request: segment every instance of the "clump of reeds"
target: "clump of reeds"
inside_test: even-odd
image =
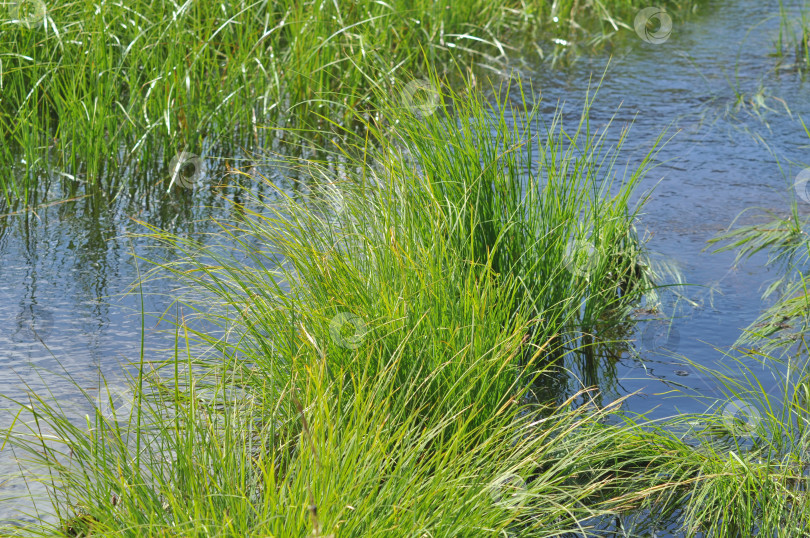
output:
[[[601,511],[569,502],[592,491],[555,470],[578,467],[586,437],[566,437],[579,427],[601,443],[600,415],[608,411],[532,403],[531,392],[564,342],[632,301],[633,294],[618,292],[619,280],[630,276],[633,209],[628,207],[630,193],[644,174],[645,164],[626,178],[615,178],[616,149],[607,149],[589,128],[587,108],[574,126],[562,126],[560,111],[543,123],[535,108],[508,110],[505,104],[488,105],[480,95],[443,93],[432,110],[384,108],[369,128],[376,151],[362,153],[359,138],[345,139],[352,182],[324,184],[333,197],[255,199],[239,208],[245,218],[222,224],[222,239],[232,246],[203,250],[181,238],[163,236],[165,243],[194,257],[160,266],[206,296],[185,302],[224,333],[195,330],[192,317],[180,327],[215,351],[149,363],[163,376],[148,376],[148,404],[134,407],[128,429],[110,428],[102,419],[72,426],[43,400],[34,406],[43,423],[33,431],[57,427],[64,451],[36,452],[42,447],[24,436],[12,437],[50,468],[50,484],[61,521],[102,532],[126,528],[155,532],[158,528],[199,529],[212,524],[228,533],[302,534],[317,528],[319,533],[382,534],[417,528],[440,535],[523,527],[539,535],[572,527]],[[594,248],[578,263],[571,240],[588,237]],[[208,382],[219,396],[215,402],[201,402],[197,393]],[[222,395],[237,383],[243,395],[231,400]],[[600,472],[583,482],[603,490]],[[134,430],[137,445],[117,441]]]

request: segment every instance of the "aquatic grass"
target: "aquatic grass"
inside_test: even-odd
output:
[[[180,150],[202,153],[206,143],[241,144],[254,135],[257,124],[308,121],[314,110],[331,110],[331,116],[340,117],[344,108],[362,104],[364,88],[395,78],[400,70],[417,70],[425,61],[434,61],[458,41],[471,43],[468,49],[496,43],[489,35],[474,37],[475,23],[494,32],[508,22],[503,8],[487,2],[467,2],[449,10],[433,3],[399,4],[367,2],[342,6],[332,2],[256,2],[198,2],[185,4],[136,2],[127,4],[78,2],[48,6],[45,18],[33,28],[7,22],[2,26],[3,94],[0,124],[14,154],[20,153],[26,165],[20,172],[30,177],[37,171],[55,168],[79,181],[104,186],[118,163],[141,162],[149,156],[161,156],[166,163]],[[22,187],[14,176],[4,175],[3,184],[19,198]],[[350,94],[356,102],[342,102]]]
[[[617,44],[624,45],[638,38],[635,29],[635,18],[641,9],[654,7],[665,10],[673,21],[676,29],[685,25],[690,15],[695,13],[703,6],[710,7],[706,3],[695,0],[669,0],[653,3],[631,0],[595,1],[564,0],[551,2],[536,1],[531,4],[542,13],[540,30],[523,44],[526,50],[534,49],[540,58],[553,66],[573,63],[583,56],[601,53],[607,48],[615,48]],[[657,31],[658,21],[654,19],[645,23],[650,31]]]
[[[531,536],[625,532],[612,522],[644,511],[658,516],[639,524],[651,533],[667,520],[676,521],[688,536],[756,530],[787,535],[805,520],[806,495],[784,485],[797,477],[793,468],[775,467],[773,454],[718,444],[716,432],[723,426],[733,434],[736,423],[714,411],[661,425],[620,411],[623,399],[601,406],[596,389],[576,393],[557,403],[536,399],[564,338],[579,333],[587,320],[587,302],[602,316],[621,314],[636,292],[621,293],[610,277],[634,266],[641,246],[605,262],[599,249],[584,267],[563,263],[570,236],[590,209],[613,239],[633,236],[627,193],[643,175],[642,169],[621,180],[611,174],[612,153],[604,152],[584,119],[571,129],[558,120],[540,122],[532,105],[508,110],[521,119],[505,128],[505,101],[490,105],[473,92],[460,95],[447,91],[431,116],[389,111],[367,133],[379,133],[372,160],[350,147],[344,148],[347,177],[295,198],[283,193],[238,204],[240,218],[220,222],[220,231],[205,247],[187,238],[151,231],[178,257],[159,260],[149,278],[174,278],[179,284],[174,311],[177,344],[173,353],[140,361],[138,402],[122,423],[95,411],[78,422],[36,394],[7,439],[33,465],[42,467],[59,518],[25,528],[27,534],[71,534],[376,535],[423,533],[446,536],[510,533]],[[322,163],[289,161],[288,166],[315,181],[334,179]],[[687,437],[676,426],[699,421],[710,426]],[[531,137],[541,133],[546,159],[535,159]],[[796,390],[792,413],[803,417],[803,392]],[[506,239],[524,246],[522,251],[500,250]],[[602,263],[610,266],[599,281],[592,276]],[[47,437],[60,443],[55,449],[42,444]],[[533,271],[544,272],[542,284],[532,279]],[[627,281],[644,288],[644,276]]]
[[[540,205],[548,199],[529,197],[533,165],[509,158],[530,139],[520,129],[502,134],[498,106],[447,92],[444,103],[466,123],[441,114],[415,117],[401,111],[387,122],[398,130],[380,129],[390,143],[374,154],[376,166],[361,169],[356,184],[341,182],[340,206],[317,190],[300,200],[284,196],[241,206],[244,219],[222,223],[221,241],[202,255],[197,244],[181,238],[161,236],[190,259],[164,263],[159,269],[210,292],[202,298],[184,297],[184,308],[201,312],[201,321],[221,323],[222,333],[194,328],[193,319],[184,315],[182,328],[215,351],[195,356],[185,371],[225,373],[213,393],[245,386],[244,404],[214,404],[194,394],[198,377],[169,375],[168,409],[182,409],[160,431],[143,470],[106,469],[94,456],[98,438],[84,451],[71,449],[75,458],[98,471],[88,483],[66,481],[62,486],[76,498],[65,510],[64,524],[107,532],[128,528],[135,534],[173,527],[181,533],[216,528],[237,534],[256,530],[331,533],[338,527],[373,534],[422,527],[443,535],[504,529],[542,535],[568,530],[599,534],[593,516],[633,513],[644,508],[680,520],[687,535],[760,532],[789,536],[806,521],[806,497],[792,486],[802,477],[773,453],[750,449],[733,437],[737,421],[713,413],[688,417],[708,425],[695,447],[664,428],[652,429],[641,416],[618,427],[601,424],[617,407],[580,406],[569,422],[571,400],[530,415],[534,428],[524,433],[518,426],[532,407],[530,387],[547,372],[540,361],[554,355],[553,335],[582,328],[582,301],[595,301],[589,271],[555,269],[547,277],[582,293],[570,302],[573,312],[550,333],[536,320],[560,305],[538,303],[523,274],[538,267],[499,253],[502,236],[531,245],[529,240],[507,234],[532,212],[522,206],[524,198]],[[553,200],[578,200],[577,194],[611,192],[587,180],[562,182]],[[589,170],[591,160],[611,163],[588,141],[578,146],[593,149],[564,162],[549,160],[555,168]],[[529,504],[530,519],[502,510],[523,497],[515,491],[528,491],[527,499],[558,500],[541,508]],[[366,330],[334,333],[332,323],[342,311],[360,315]],[[246,445],[261,454],[271,446],[272,474],[247,465]],[[513,451],[524,442],[538,459],[519,465]],[[330,469],[345,464],[351,474],[317,473],[326,460]],[[717,432],[725,429],[733,444],[718,445]],[[611,222],[631,223],[626,206]],[[561,236],[552,245],[564,254],[569,238]],[[263,496],[266,484],[277,485],[277,496]],[[41,407],[39,414],[58,421],[58,413]],[[316,163],[307,163],[306,172],[326,172]],[[491,490],[492,484],[507,484],[506,495]],[[734,383],[739,399],[753,394]],[[794,412],[802,410],[801,392],[796,392]],[[589,205],[609,202],[582,194]],[[499,173],[487,176],[487,157]],[[486,467],[496,461],[515,472]],[[451,497],[470,504],[461,507],[446,502]],[[256,416],[258,401],[271,406]],[[72,471],[55,467],[61,480]],[[178,368],[174,356],[162,368]],[[392,441],[374,445],[362,444],[370,439]],[[611,174],[595,173],[585,178],[610,178]],[[622,302],[615,288],[608,300]],[[577,139],[569,129],[561,140]],[[413,508],[390,512],[392,506]]]
[[[633,169],[621,171],[617,165],[628,129],[611,148],[604,147],[604,134],[614,128],[610,120],[598,132],[590,126],[589,111],[598,90],[588,97],[578,121],[564,126],[562,105],[546,118],[541,116],[536,104],[516,86],[507,83],[494,90],[491,105],[474,92],[461,98],[448,89],[446,107],[427,117],[388,116],[373,133],[379,141],[379,154],[373,149],[371,159],[382,171],[364,179],[382,188],[398,207],[412,205],[423,208],[418,215],[436,222],[464,254],[461,259],[485,263],[494,274],[518,279],[520,299],[551,325],[565,326],[563,312],[581,311],[581,326],[591,328],[610,311],[617,311],[639,299],[641,292],[652,288],[651,275],[642,268],[645,253],[632,225],[646,198],[642,196],[634,207],[629,202],[638,184],[650,170],[663,134],[638,158]],[[429,242],[436,236],[432,229],[421,241]]]
[[[810,261],[810,243],[807,238],[808,219],[802,216],[798,205],[803,202],[796,196],[805,196],[805,181],[798,175],[792,186],[790,207],[785,213],[779,214],[773,211],[763,210],[756,215],[754,224],[735,226],[737,220],[747,213],[742,213],[729,227],[727,231],[710,240],[709,244],[715,246],[715,252],[736,251],[735,264],[759,253],[768,254],[767,265],[776,268],[779,276],[772,280],[761,296],[763,300],[774,300],[772,304],[746,329],[737,341],[736,346],[758,346],[768,354],[781,350],[797,355],[808,352],[805,338],[808,327],[808,283],[806,274]],[[809,138],[810,131],[804,126]]]
[[[575,266],[562,264],[573,232],[596,223],[597,231],[630,241],[633,213],[627,206],[630,193],[645,169],[615,178],[615,157],[587,127],[588,108],[571,130],[563,126],[559,110],[545,127],[528,101],[507,113],[522,120],[506,123],[506,101],[490,104],[470,89],[464,96],[447,91],[441,97],[456,119],[439,110],[427,116],[406,110],[382,110],[379,123],[367,126],[375,149],[354,161],[359,138],[349,139],[344,151],[350,183],[339,183],[341,204],[335,207],[317,193],[298,200],[279,190],[277,196],[238,204],[242,218],[220,222],[221,231],[204,250],[192,240],[153,231],[179,258],[162,260],[151,276],[172,277],[188,288],[178,289],[177,350],[174,356],[145,360],[141,366],[161,375],[142,375],[141,399],[149,402],[124,431],[81,424],[70,429],[57,411],[40,401],[35,414],[62,427],[66,451],[39,453],[38,436],[13,435],[10,439],[51,470],[49,480],[62,525],[84,526],[100,533],[133,528],[133,534],[174,528],[181,533],[215,524],[229,533],[335,533],[338,527],[366,534],[389,534],[405,527],[441,535],[474,534],[517,528],[532,535],[562,534],[611,509],[592,508],[587,500],[620,488],[609,480],[620,442],[605,447],[604,409],[591,405],[571,406],[580,393],[556,404],[536,403],[533,393],[567,339],[583,330],[583,316],[617,316],[635,295],[628,286],[645,280],[628,276],[637,251]],[[105,435],[134,430],[142,441],[138,448],[119,443],[124,466],[98,448]],[[239,386],[237,402],[205,403],[198,395],[206,385],[217,395]],[[491,493],[498,481],[521,484],[517,493]],[[527,510],[504,509],[526,489]],[[546,159],[535,159],[535,135],[543,136]],[[317,163],[290,163],[312,174],[326,170]],[[569,469],[589,468],[580,479],[571,482]],[[602,446],[603,466],[589,447]],[[624,273],[627,294],[618,290]]]
[[[688,535],[731,535],[794,536],[806,534],[810,521],[810,498],[807,493],[808,452],[807,405],[808,400],[806,267],[808,262],[807,219],[801,216],[798,197],[802,197],[803,182],[797,177],[790,206],[784,214],[763,210],[753,218],[751,224],[738,225],[737,220],[747,216],[750,211],[743,212],[725,231],[710,241],[716,252],[735,251],[735,264],[758,254],[767,254],[766,266],[775,268],[777,274],[764,291],[762,298],[774,301],[743,332],[731,350],[723,352],[725,367],[719,372],[692,363],[694,367],[714,377],[723,394],[721,399],[707,398],[707,413],[683,416],[671,423],[674,429],[687,432],[684,438],[696,446],[696,453],[705,458],[701,479],[692,490],[684,511],[684,528]]]
[[[309,129],[319,145],[331,135],[328,122],[314,119],[323,115],[340,123],[380,104],[371,102],[376,87],[399,96],[405,91],[403,81],[427,72],[428,66],[440,71],[456,62],[499,68],[524,40],[533,40],[537,32],[552,33],[582,27],[589,18],[608,20],[617,28],[615,10],[630,18],[642,2],[628,0],[596,2],[596,11],[576,2],[492,2],[473,0],[452,3],[418,0],[340,4],[323,0],[304,2],[231,1],[98,3],[80,0],[47,4],[43,18],[30,26],[4,19],[0,27],[0,130],[6,143],[0,150],[4,171],[0,178],[3,194],[9,203],[26,205],[41,195],[36,187],[46,181],[60,182],[69,197],[88,187],[109,193],[121,174],[142,176],[157,169],[163,174],[170,159],[183,150],[200,155],[232,155],[238,147],[262,148],[268,141],[259,137],[259,125]]]
[[[612,512],[592,504],[599,494],[619,487],[613,468],[596,466],[593,461],[638,458],[638,450],[649,443],[617,443],[629,437],[620,429],[602,427],[599,423],[611,410],[600,411],[587,407],[538,410],[514,407],[494,415],[476,404],[460,413],[434,416],[428,423],[408,410],[431,404],[414,383],[402,387],[393,363],[382,371],[351,379],[354,391],[345,392],[322,367],[313,367],[299,388],[274,401],[263,400],[260,385],[253,385],[242,400],[223,398],[218,409],[194,396],[193,383],[186,398],[168,401],[174,414],[143,433],[139,468],[133,465],[133,447],[117,440],[118,431],[101,422],[96,427],[70,426],[61,411],[39,401],[35,408],[41,422],[60,426],[60,437],[69,443],[62,450],[43,452],[37,442],[27,446],[21,433],[10,440],[29,450],[34,462],[51,466],[54,500],[64,502],[60,530],[66,535],[121,533],[128,535],[167,533],[171,535],[212,532],[233,536],[259,533],[279,536],[355,534],[384,535],[426,531],[438,536],[494,534],[509,531],[538,537],[593,530],[589,519]],[[43,521],[39,529],[28,526],[26,533],[51,534],[54,522]],[[464,417],[486,413],[485,421],[475,427]],[[231,380],[224,380],[213,392],[228,391]],[[311,361],[319,358],[309,350],[304,351]]]
[[[782,364],[777,357],[751,352],[744,355],[725,354],[730,364],[720,372],[690,361],[692,366],[715,378],[722,393],[720,398],[675,392],[672,397],[698,398],[707,404],[706,412],[687,413],[652,421],[643,414],[613,413],[610,418],[622,425],[616,430],[604,428],[605,445],[596,447],[590,465],[609,469],[617,487],[596,506],[611,509],[621,521],[629,520],[636,531],[651,533],[665,530],[679,536],[796,536],[804,534],[810,523],[810,498],[807,487],[808,458],[807,371],[804,363]],[[615,443],[623,449],[605,461],[606,448]],[[751,362],[762,366],[761,371],[752,369]]]
[[[707,412],[683,415],[667,422],[666,426],[695,448],[682,456],[684,461],[692,461],[693,484],[682,504],[683,529],[686,535],[734,536],[738,535],[767,536],[794,536],[803,534],[810,523],[810,498],[807,493],[808,466],[807,449],[807,369],[802,363],[784,363],[777,357],[754,351],[743,353],[725,352],[728,364],[722,371],[709,369],[691,362],[694,367],[715,378],[722,393],[720,398],[693,396],[707,403]]]
[[[223,325],[233,323],[232,305],[244,304],[246,323],[267,326],[286,325],[293,332],[303,326],[310,343],[325,352],[324,341],[335,340],[328,327],[331,318],[352,319],[366,326],[385,318],[386,334],[370,333],[367,337],[379,344],[391,337],[391,350],[399,345],[399,335],[421,322],[431,327],[445,327],[448,320],[473,318],[490,327],[509,327],[525,319],[527,342],[547,347],[543,360],[552,361],[584,334],[603,343],[613,338],[607,328],[626,322],[631,308],[652,285],[643,249],[634,234],[633,220],[639,207],[628,208],[630,195],[647,170],[656,149],[641,157],[639,167],[623,178],[614,167],[621,147],[602,148],[602,135],[589,132],[587,106],[580,121],[563,129],[560,109],[544,124],[523,95],[523,110],[509,110],[510,117],[525,117],[514,125],[508,124],[506,104],[488,104],[476,93],[463,96],[446,91],[447,107],[465,121],[457,121],[440,112],[424,117],[398,107],[365,130],[374,138],[351,141],[341,150],[346,161],[343,180],[330,179],[326,168],[311,162],[291,168],[310,175],[311,195],[296,200],[279,191],[283,203],[268,198],[242,210],[252,218],[223,224],[223,245],[238,245],[237,253],[251,262],[244,268],[230,259],[234,246],[222,249],[230,254],[204,272],[175,269],[175,278],[198,277],[192,284],[206,286],[223,299],[220,307],[188,305],[207,316],[221,316]],[[294,302],[320,305],[321,319],[298,319]],[[477,293],[486,304],[504,305],[484,314],[462,308]],[[263,337],[256,343],[265,351],[290,345]],[[459,294],[438,300],[448,292],[422,288],[428,281]],[[288,291],[281,302],[267,295],[272,289]],[[322,218],[297,220],[315,210]],[[255,248],[257,244],[274,245],[271,250]],[[535,153],[539,146],[546,152],[539,159]],[[269,316],[256,323],[249,316]],[[469,352],[485,353],[489,346]],[[170,259],[164,267],[176,267]],[[435,365],[443,363],[439,352]]]
[[[798,13],[785,7],[784,2],[780,0],[779,5],[779,17],[780,21],[778,34],[774,47],[774,55],[782,59],[792,50],[794,62],[786,66],[786,68],[796,68],[801,72],[810,62],[810,18],[804,5],[800,7]]]

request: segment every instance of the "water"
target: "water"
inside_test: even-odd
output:
[[[614,113],[617,127],[633,121],[628,145],[630,163],[637,162],[664,128],[673,136],[658,156],[659,166],[648,175],[645,186],[655,188],[637,227],[650,238],[648,246],[681,269],[687,283],[715,288],[714,301],[705,301],[704,307],[680,309],[671,329],[677,336],[666,349],[651,350],[642,337],[645,325],[641,324],[636,344],[641,360],[627,354],[615,365],[603,365],[603,374],[615,375],[622,389],[617,394],[641,391],[629,404],[631,411],[651,411],[650,418],[663,418],[681,412],[706,411],[706,402],[664,396],[674,389],[722,398],[716,382],[688,365],[682,357],[735,374],[723,354],[766,307],[760,296],[769,282],[782,275],[765,265],[766,256],[756,256],[734,268],[734,253],[716,254],[706,250],[708,240],[727,229],[742,211],[757,208],[787,215],[794,177],[810,160],[807,149],[810,142],[799,120],[810,112],[810,83],[794,69],[776,68],[780,61],[772,56],[779,26],[778,2],[709,2],[697,15],[679,24],[676,19],[670,38],[664,44],[650,44],[634,38],[617,44],[591,114],[592,126],[604,125]],[[549,112],[562,100],[571,112],[579,111],[585,91],[596,86],[608,62],[607,55],[583,57],[568,68],[552,72],[539,64],[522,66],[536,93],[539,89]],[[709,288],[690,288],[690,296],[704,297]],[[800,202],[800,214],[810,213],[810,204]],[[744,95],[745,104],[736,110],[737,94]],[[768,372],[765,384],[775,382]],[[745,216],[738,224],[751,221]],[[798,6],[786,4],[788,11]]]
[[[599,374],[616,380],[611,397],[639,391],[627,404],[631,411],[650,411],[650,418],[668,417],[681,411],[704,411],[705,403],[670,395],[673,388],[690,389],[707,396],[720,396],[716,382],[685,364],[683,356],[712,367],[729,366],[720,350],[727,349],[766,306],[759,298],[766,283],[780,275],[764,267],[765,257],[755,257],[734,269],[733,255],[705,252],[706,241],[726,229],[743,210],[759,207],[785,214],[794,176],[810,158],[807,154],[809,140],[797,118],[810,116],[810,83],[792,69],[777,69],[778,59],[771,56],[778,28],[777,1],[739,0],[733,3],[710,1],[695,17],[675,22],[670,39],[656,46],[631,37],[615,43],[610,67],[592,112],[592,124],[599,127],[615,114],[617,125],[635,120],[626,147],[630,161],[638,160],[665,127],[676,136],[666,144],[644,185],[655,188],[637,227],[652,236],[648,246],[679,266],[689,284],[714,285],[719,293],[701,308],[685,310],[673,326],[679,338],[669,342],[674,354],[649,349],[639,331],[635,354],[626,353],[616,361],[598,365]],[[0,386],[8,397],[24,398],[27,386],[40,393],[46,385],[64,403],[75,399],[75,389],[54,374],[67,371],[87,388],[97,387],[99,370],[115,383],[122,362],[138,359],[143,334],[147,355],[162,357],[173,339],[152,317],[141,327],[141,295],[129,287],[147,267],[132,254],[169,258],[177,253],[155,249],[149,238],[127,238],[126,233],[146,231],[133,217],[176,233],[203,239],[205,232],[213,230],[212,217],[228,219],[230,208],[222,199],[239,196],[235,187],[215,191],[200,189],[180,198],[129,199],[124,195],[110,206],[103,200],[85,198],[0,220]],[[606,67],[608,55],[598,54],[556,71],[527,59],[522,65],[525,82],[543,95],[544,109],[551,112],[561,99],[574,116],[589,85],[594,86]],[[143,300],[148,312],[165,312],[175,285],[166,279],[145,284]],[[7,448],[0,456],[0,476],[13,479],[21,474]],[[3,502],[0,520],[29,505],[29,500]],[[2,497],[27,494],[17,480],[3,485]],[[745,95],[746,104],[735,112],[737,93]],[[0,414],[0,428],[9,426],[13,417]],[[799,204],[802,214],[810,213],[810,204]],[[756,105],[758,95],[763,96],[765,108]]]

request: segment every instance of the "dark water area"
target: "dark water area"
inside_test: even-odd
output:
[[[636,225],[657,255],[680,269],[700,307],[679,308],[671,329],[679,338],[670,341],[669,350],[655,349],[642,336],[648,324],[640,323],[634,350],[596,368],[604,378],[608,400],[639,390],[626,407],[654,418],[706,410],[706,403],[682,396],[685,392],[721,397],[716,381],[689,366],[683,358],[733,374],[734,368],[723,354],[767,306],[760,298],[768,282],[782,275],[765,267],[766,256],[757,256],[734,268],[734,253],[716,254],[706,251],[707,241],[727,228],[742,211],[758,207],[780,214],[788,213],[795,175],[810,162],[809,142],[799,118],[810,118],[810,81],[788,65],[794,59],[773,57],[779,26],[779,1],[740,0],[732,2],[707,2],[695,16],[675,20],[669,40],[656,45],[633,38],[618,40],[609,52],[583,56],[569,66],[554,69],[528,58],[519,66],[526,86],[543,96],[543,113],[551,113],[561,101],[573,119],[578,116],[586,90],[594,88],[608,67],[591,112],[592,127],[599,128],[614,116],[615,128],[633,122],[620,164],[637,162],[665,128],[670,136],[642,187],[654,189]],[[122,364],[139,358],[142,335],[147,355],[164,357],[175,341],[169,327],[148,316],[142,328],[141,300],[147,313],[161,313],[168,309],[177,284],[165,279],[144,283],[142,296],[132,285],[149,265],[133,255],[171,258],[175,253],[155,249],[149,238],[129,238],[128,233],[145,231],[138,219],[182,235],[203,239],[217,228],[211,219],[229,219],[232,209],[224,199],[238,197],[238,189],[201,190],[184,200],[130,198],[123,194],[110,204],[86,198],[0,219],[0,392],[11,398],[24,398],[27,391],[49,390],[63,404],[75,397],[75,387],[57,375],[68,372],[85,387],[98,387],[99,371],[115,386]],[[31,507],[13,453],[0,451],[0,521]],[[1,412],[0,428],[10,427],[15,413]],[[800,213],[810,213],[810,204],[799,202]],[[785,10],[796,12],[800,4],[785,3]],[[12,403],[2,402],[0,409],[13,409]]]

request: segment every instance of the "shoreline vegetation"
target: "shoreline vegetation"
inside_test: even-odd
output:
[[[756,425],[720,413],[681,417],[658,424],[622,411],[623,399],[600,405],[594,386],[556,403],[537,398],[555,374],[555,360],[587,335],[602,335],[605,325],[628,320],[628,311],[654,284],[631,274],[645,255],[633,236],[630,196],[649,169],[657,144],[638,168],[624,172],[614,168],[622,146],[606,147],[588,122],[590,100],[575,128],[564,128],[560,112],[544,119],[523,95],[519,111],[506,105],[515,87],[500,87],[491,103],[470,87],[460,94],[444,92],[434,111],[385,109],[363,138],[347,131],[343,148],[349,177],[298,201],[280,193],[241,205],[243,219],[219,223],[221,231],[208,247],[153,229],[150,235],[175,251],[176,257],[160,261],[144,278],[176,278],[189,293],[178,297],[176,353],[164,360],[141,357],[130,404],[122,407],[113,393],[93,415],[73,420],[42,396],[32,395],[14,433],[5,439],[48,486],[58,520],[26,527],[27,534],[99,535],[356,536],[603,535],[612,531],[641,535],[673,526],[686,534],[796,536],[806,529],[808,511],[802,454],[805,435],[804,378],[786,393],[787,415],[763,415]],[[290,160],[290,168],[303,166],[316,182],[320,172],[312,163]],[[585,238],[595,247],[572,252],[571,241]],[[727,384],[729,401],[745,389]]]
[[[371,1],[232,1],[99,3],[85,0],[61,4],[32,0],[29,15],[8,12],[13,18],[2,23],[0,45],[0,132],[5,143],[0,147],[0,185],[8,212],[41,201],[40,189],[58,183],[67,198],[87,191],[113,197],[121,181],[134,182],[134,177],[148,178],[155,167],[161,168],[159,183],[168,186],[163,177],[173,157],[183,151],[212,157],[237,155],[246,146],[257,152],[271,139],[288,130],[308,131],[310,139],[323,146],[351,120],[379,107],[376,94],[402,94],[408,81],[426,76],[430,69],[444,76],[460,71],[454,62],[490,73],[504,71],[509,59],[525,47],[551,57],[565,52],[559,42],[579,43],[623,31],[632,33],[632,17],[643,2],[632,0],[599,2],[520,0],[451,2],[447,0]],[[689,10],[692,1],[663,1],[664,6]],[[262,127],[277,126],[270,134]]]
[[[172,278],[181,286],[173,314],[177,346],[168,357],[138,357],[127,398],[104,389],[101,396],[76,385],[94,412],[72,417],[44,393],[13,403],[19,411],[1,444],[14,449],[27,480],[46,486],[54,517],[31,513],[23,526],[2,529],[3,535],[128,536],[649,536],[666,529],[689,536],[800,536],[810,528],[807,480],[807,373],[785,384],[778,403],[763,392],[756,422],[747,414],[709,413],[655,422],[623,410],[624,397],[605,403],[597,387],[586,385],[574,394],[548,399],[564,372],[561,357],[626,339],[637,305],[657,292],[657,280],[633,224],[645,198],[640,188],[666,133],[630,163],[622,148],[630,128],[608,125],[595,130],[589,120],[594,91],[574,126],[563,121],[562,110],[545,116],[518,83],[496,85],[487,100],[469,72],[448,87],[448,43],[499,48],[508,32],[552,17],[547,4],[409,2],[412,18],[383,2],[259,3],[192,3],[164,12],[138,2],[104,8],[80,1],[48,11],[45,30],[20,29],[15,51],[33,60],[6,67],[0,125],[7,141],[2,158],[42,162],[42,138],[54,136],[54,157],[84,172],[87,184],[106,189],[108,147],[123,147],[141,133],[127,160],[148,154],[170,157],[180,148],[200,152],[202,128],[251,138],[272,118],[297,118],[284,128],[296,135],[316,130],[328,143],[319,148],[340,170],[290,155],[283,165],[306,181],[308,195],[294,198],[265,179],[267,196],[247,189],[240,201],[230,200],[240,218],[216,222],[220,230],[204,245],[145,225],[148,237],[176,256],[157,260],[143,278]],[[756,381],[744,387],[715,372],[729,403],[757,394]],[[31,184],[5,179],[6,203],[30,203]],[[579,2],[555,3],[568,32],[576,32]],[[632,13],[638,2],[603,2],[605,13]],[[420,81],[404,106],[396,81]],[[619,128],[618,144],[607,144],[606,130]],[[80,105],[92,86],[95,107]],[[749,358],[768,363],[752,349]]]

